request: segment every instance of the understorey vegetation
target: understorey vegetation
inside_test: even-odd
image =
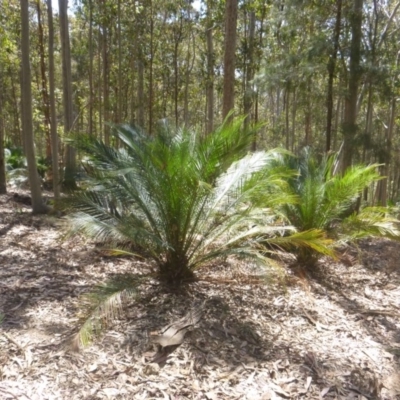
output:
[[[277,264],[272,254],[283,249],[293,252],[302,266],[313,266],[321,255],[335,256],[335,249],[344,244],[366,236],[398,237],[397,220],[389,216],[388,210],[381,207],[366,207],[359,201],[363,190],[380,179],[376,165],[351,167],[342,174],[337,171],[338,158],[333,155],[319,159],[308,148],[298,157],[280,149],[254,152],[249,151],[257,130],[243,129],[243,118],[237,118],[233,122],[228,119],[210,135],[202,136],[188,129],[175,129],[163,124],[154,135],[149,135],[139,128],[126,125],[114,127],[113,145],[108,145],[92,136],[76,136],[72,144],[85,155],[83,165],[85,176],[80,187],[69,199],[70,223],[69,235],[81,233],[98,242],[111,254],[143,258],[152,262],[153,268],[135,276],[120,277],[104,284],[85,298],[89,317],[83,325],[79,337],[82,343],[89,342],[94,333],[113,318],[121,307],[124,299],[140,294],[140,285],[147,280],[156,278],[168,287],[178,287],[201,278],[201,267],[212,265],[213,260],[247,259],[266,269]]]

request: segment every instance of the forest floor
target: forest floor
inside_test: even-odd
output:
[[[199,273],[199,281],[182,291],[169,293],[154,282],[142,287],[141,297],[127,305],[124,314],[93,344],[77,353],[71,350],[68,342],[79,326],[80,298],[97,284],[116,274],[143,271],[148,267],[145,262],[124,258],[109,258],[93,244],[78,237],[62,241],[62,219],[55,216],[32,216],[20,193],[0,196],[0,312],[5,316],[0,328],[0,399],[172,399],[335,399],[400,399],[400,243],[384,240],[363,241],[358,248],[349,248],[339,261],[322,259],[312,277],[289,269],[290,257],[282,260],[282,267],[267,281],[254,278],[255,269],[243,264],[223,262]],[[185,315],[191,305],[207,301],[201,321],[186,335],[184,344],[175,349],[162,363],[151,362],[156,350],[149,338],[152,332]]]

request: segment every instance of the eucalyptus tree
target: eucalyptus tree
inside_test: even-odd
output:
[[[213,34],[214,30],[213,9],[213,0],[208,0],[206,5],[207,9],[206,14],[206,23],[205,27],[206,31],[206,53],[207,65],[206,88],[206,133],[209,133],[213,131],[214,123],[214,86],[215,74],[214,67],[215,63],[214,46],[214,41]]]
[[[339,44],[341,28],[342,4],[342,0],[336,0],[336,10],[335,25],[333,33],[333,38],[332,42],[333,44],[332,51],[330,55],[327,67],[328,73],[327,101],[327,114],[326,137],[326,144],[325,148],[327,153],[331,150],[332,140],[332,123],[333,115],[334,99],[333,88],[335,72],[337,58],[337,54],[339,49]]]
[[[29,25],[29,0],[20,0],[21,10],[21,89],[22,123],[25,153],[28,165],[28,173],[32,202],[32,211],[37,214],[46,213],[48,209],[43,200],[41,190],[41,185],[38,173],[35,155],[33,127],[32,106],[31,73],[30,60]]]
[[[360,66],[361,58],[362,27],[363,15],[363,6],[364,0],[355,0],[349,17],[351,32],[350,61],[348,83],[348,91],[345,97],[345,106],[343,124],[342,128],[344,137],[343,156],[343,163],[342,167],[344,171],[351,166],[354,149],[354,139],[357,132],[357,107],[358,91],[361,74],[361,70]]]
[[[64,119],[64,132],[67,137],[73,127],[73,99],[72,84],[71,61],[69,26],[68,15],[68,0],[59,0],[59,18],[62,58],[63,93]],[[76,153],[73,147],[67,144],[65,154],[65,167],[63,179],[63,185],[65,189],[70,190],[76,187],[75,177],[76,169]]]
[[[52,149],[51,153],[52,157],[52,173],[54,197],[57,201],[60,196],[60,184],[58,144],[59,144],[59,140],[57,132],[57,121],[56,108],[55,89],[56,91],[55,82],[55,73],[54,50],[54,26],[53,19],[52,0],[47,0],[48,30],[48,59],[49,65],[48,69],[49,73],[49,96],[50,118],[50,125],[51,143]]]
[[[4,194],[7,193],[6,178],[5,159],[4,136],[4,125],[3,102],[3,81],[2,76],[0,71],[0,194]]]
[[[238,0],[226,0],[225,17],[224,67],[223,99],[222,113],[223,119],[234,109],[235,85],[235,70],[236,48],[237,27],[238,9]]]

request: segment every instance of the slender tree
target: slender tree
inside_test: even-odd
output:
[[[46,158],[49,163],[51,160],[51,150],[50,119],[50,112],[49,95],[48,91],[45,58],[44,36],[42,19],[41,0],[37,0],[36,4],[37,12],[38,37],[39,41],[40,70],[41,86],[40,90],[42,94],[43,107],[44,129],[46,141]]]
[[[254,78],[254,59],[255,37],[255,24],[256,20],[255,11],[251,10],[249,13],[248,34],[246,50],[247,50],[247,60],[245,79],[244,98],[244,102],[245,126],[247,130],[250,125],[252,120],[252,116],[251,114],[253,106],[254,100],[253,80]]]
[[[54,53],[54,26],[53,19],[52,2],[51,0],[47,0],[48,26],[48,46],[49,68],[49,92],[50,114],[50,125],[51,143],[52,149],[51,153],[52,157],[52,175],[54,196],[57,201],[60,197],[60,183],[58,147],[59,141],[57,131],[56,101],[55,98],[55,76]]]
[[[89,125],[88,129],[90,134],[94,134],[93,113],[94,106],[93,85],[93,66],[94,62],[93,53],[93,7],[92,0],[89,0],[88,4],[89,10],[89,68],[88,74],[89,84]]]
[[[48,207],[44,204],[41,191],[41,186],[36,163],[34,143],[33,126],[32,103],[31,74],[30,63],[30,45],[29,22],[29,0],[20,0],[21,10],[21,55],[22,59],[21,68],[21,90],[22,122],[24,145],[25,153],[28,165],[28,174],[32,200],[32,210],[34,214],[47,213]]]
[[[363,0],[354,0],[353,9],[350,14],[351,37],[350,60],[350,64],[348,90],[345,100],[345,106],[343,126],[344,143],[343,150],[343,163],[342,167],[343,171],[351,166],[354,147],[354,139],[357,132],[357,104],[358,90],[361,74],[360,64],[361,56],[362,27],[363,11]]]
[[[341,22],[342,0],[337,0],[336,5],[336,15],[335,28],[334,32],[332,53],[330,54],[327,68],[328,70],[328,79],[327,102],[327,116],[326,139],[326,152],[329,152],[331,148],[332,125],[333,109],[333,86],[335,71],[337,56],[339,45],[340,34]]]
[[[215,65],[215,60],[213,38],[213,28],[214,22],[212,18],[212,0],[207,0],[206,31],[207,59],[207,69],[206,92],[206,104],[207,108],[206,115],[206,133],[212,132],[214,127],[214,85],[215,75],[214,71]]]
[[[234,107],[235,83],[236,40],[237,31],[238,0],[226,0],[225,17],[225,22],[224,67],[223,92],[223,109],[222,114],[224,119]]]
[[[7,194],[6,179],[5,159],[4,144],[4,127],[3,104],[3,80],[0,74],[0,194]]]
[[[63,87],[64,122],[64,131],[66,136],[69,134],[73,126],[73,110],[72,87],[71,58],[70,45],[68,16],[67,12],[68,8],[68,0],[59,0],[59,9],[60,31],[62,55]],[[76,186],[75,180],[76,166],[76,153],[73,147],[67,145],[65,153],[65,170],[63,180],[65,190],[73,190]]]

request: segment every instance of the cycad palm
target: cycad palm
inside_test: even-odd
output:
[[[256,213],[246,196],[254,188],[244,184],[254,173],[264,167],[275,158],[275,152],[246,154],[254,133],[241,130],[242,119],[230,124],[225,124],[209,136],[201,138],[188,131],[171,132],[167,127],[151,138],[137,129],[126,126],[116,129],[116,136],[125,146],[120,149],[114,149],[97,140],[87,137],[76,139],[76,146],[91,156],[87,167],[91,180],[86,190],[78,193],[73,199],[74,213],[72,217],[73,229],[105,242],[110,246],[130,251],[134,248],[139,253],[154,260],[158,266],[161,277],[170,283],[177,283],[192,277],[194,268],[213,258],[234,253],[243,256],[263,258],[261,254],[253,250],[247,240],[256,233],[249,228],[266,216],[261,213]]]
[[[318,230],[299,233],[291,226],[278,225],[273,209],[290,199],[281,194],[285,179],[290,175],[285,168],[269,168],[280,156],[278,151],[247,153],[255,132],[244,132],[241,128],[243,120],[237,120],[231,124],[225,124],[208,136],[202,138],[189,131],[172,132],[165,129],[150,137],[139,130],[126,126],[116,129],[115,133],[118,140],[124,144],[120,149],[112,148],[91,137],[77,137],[74,145],[89,155],[86,167],[90,179],[86,182],[86,190],[77,192],[72,198],[72,232],[80,232],[106,243],[108,247],[130,253],[134,252],[153,260],[158,268],[158,277],[170,284],[178,284],[193,277],[193,272],[197,267],[218,257],[234,256],[252,258],[264,263],[268,261],[265,244],[301,247],[310,246],[317,251],[328,252],[325,239]],[[80,343],[87,343],[97,329],[116,316],[124,298],[134,296],[146,278],[145,274],[110,281],[87,296],[85,321],[77,338]],[[268,188],[269,195],[262,208],[258,208],[250,201],[261,187]]]
[[[326,232],[328,236],[335,240],[337,244],[368,236],[383,236],[397,238],[399,233],[396,227],[396,220],[388,217],[388,209],[369,207],[358,212],[357,206],[361,193],[374,182],[382,178],[377,171],[378,165],[356,165],[349,168],[342,174],[335,174],[334,168],[337,158],[334,154],[323,158],[319,161],[309,149],[304,149],[299,157],[287,155],[281,159],[281,163],[295,170],[298,173],[288,180],[288,193],[294,201],[283,205],[280,209],[288,222],[300,231],[306,231],[310,229],[317,229]],[[302,261],[312,261],[316,254],[306,249],[301,249],[299,257]]]

